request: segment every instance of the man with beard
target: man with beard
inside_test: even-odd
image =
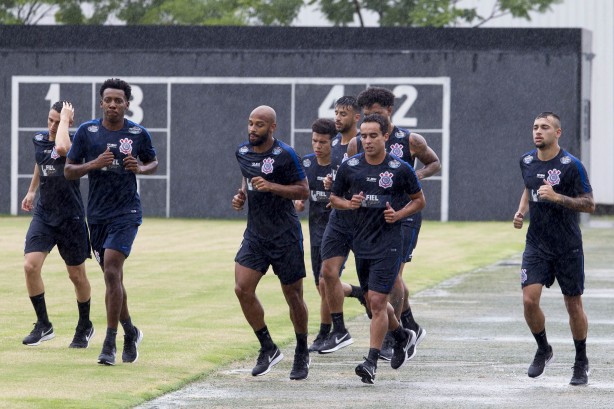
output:
[[[279,279],[283,293],[289,307],[297,342],[290,379],[296,380],[307,379],[310,361],[307,344],[308,320],[307,306],[303,298],[303,279],[306,275],[301,226],[292,201],[307,199],[309,194],[308,183],[299,157],[291,147],[273,137],[276,126],[276,113],[270,106],[259,106],[251,112],[248,122],[248,141],[238,147],[236,155],[243,177],[242,186],[232,200],[234,210],[242,210],[247,200],[248,206],[247,225],[240,248],[235,258],[235,292],[247,321],[254,331],[261,345],[256,365],[251,372],[253,376],[265,375],[282,359],[283,355],[272,339],[264,319],[264,309],[256,295],[256,287],[270,266]]]
[[[592,213],[595,209],[591,186],[585,168],[579,160],[560,147],[558,142],[562,131],[559,116],[551,112],[543,112],[535,118],[533,128],[533,141],[536,148],[521,157],[520,165],[525,187],[513,222],[514,228],[521,229],[525,214],[530,210],[530,222],[526,237],[526,244],[521,267],[521,279],[525,320],[537,343],[538,349],[528,370],[528,376],[532,378],[540,377],[544,373],[545,367],[553,358],[553,351],[546,337],[545,316],[539,304],[543,286],[550,287],[556,279],[563,294],[576,353],[570,385],[584,385],[588,384],[589,364],[586,352],[586,341],[588,329],[588,320],[583,308],[582,297],[585,279],[583,249],[578,212]]]
[[[114,78],[104,81],[100,88],[100,104],[104,117],[81,124],[75,135],[72,147],[68,153],[64,174],[67,179],[77,179],[87,174],[89,178],[88,217],[91,245],[95,256],[104,273],[106,289],[105,298],[107,317],[107,331],[97,363],[105,365],[115,365],[117,328],[120,322],[125,333],[122,360],[125,364],[136,362],[138,358],[138,347],[143,337],[143,332],[133,325],[128,308],[126,290],[123,283],[125,260],[129,255],[139,227],[142,222],[142,209],[137,187],[136,174],[153,174],[159,165],[149,132],[143,127],[125,118],[131,99],[131,86],[123,80]]]

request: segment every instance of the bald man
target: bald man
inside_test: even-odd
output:
[[[241,187],[232,199],[232,207],[239,212],[248,203],[247,225],[240,248],[235,259],[235,291],[245,317],[255,333],[261,345],[256,365],[251,372],[254,377],[264,375],[283,358],[283,354],[273,341],[264,320],[264,309],[256,295],[257,285],[270,266],[279,279],[284,296],[288,304],[297,341],[293,367],[290,373],[291,380],[307,379],[310,361],[307,344],[308,320],[307,307],[303,299],[303,278],[306,276],[301,225],[293,204],[293,200],[307,200],[309,193],[307,180],[298,156],[293,148],[272,137],[276,127],[276,113],[271,107],[262,105],[251,111],[248,122],[248,140],[238,147],[236,154],[243,178]]]

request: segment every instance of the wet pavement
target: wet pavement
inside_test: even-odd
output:
[[[587,349],[591,372],[588,386],[576,387],[569,385],[575,353],[562,296],[557,285],[543,291],[541,304],[546,316],[547,335],[554,350],[554,360],[546,369],[545,375],[538,379],[527,378],[526,372],[535,352],[536,344],[524,321],[519,280],[520,256],[462,275],[415,295],[412,299],[412,308],[417,321],[428,331],[414,358],[398,370],[392,370],[387,362],[379,361],[375,385],[364,385],[353,371],[368,350],[368,321],[366,315],[346,323],[355,343],[333,354],[323,355],[313,354],[309,378],[303,381],[291,381],[288,376],[292,365],[293,345],[282,349],[286,358],[263,377],[252,377],[250,373],[256,359],[235,363],[194,384],[141,405],[140,409],[169,408],[381,408],[417,407],[432,408],[576,408],[614,408],[614,248],[614,226],[596,226],[585,231],[586,289],[583,299],[589,322]]]

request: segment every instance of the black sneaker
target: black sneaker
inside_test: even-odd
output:
[[[46,324],[37,321],[34,325],[34,327],[30,334],[23,339],[23,344],[29,346],[35,346],[40,344],[41,342],[49,340],[55,337],[54,331],[51,323]]]
[[[573,375],[570,381],[570,385],[579,386],[583,386],[588,384],[589,366],[588,362],[576,361],[573,367]]]
[[[310,363],[310,359],[309,352],[304,353],[295,353],[293,366],[290,375],[290,380],[300,380],[307,379],[309,370]]]
[[[389,330],[386,334],[382,344],[382,349],[381,347],[379,359],[387,361],[391,360],[393,356],[393,348],[396,341]]]
[[[135,326],[134,328],[134,332],[132,335],[124,334],[124,343],[122,355],[122,361],[125,363],[131,363],[136,362],[139,356],[138,351],[138,347],[144,337],[142,331]]]
[[[418,346],[426,336],[426,332],[422,327],[418,327],[418,331],[414,331],[416,332],[416,341],[414,345],[410,346],[409,350],[408,351],[408,360],[413,358],[415,356],[417,349]]]
[[[401,367],[405,362],[413,357],[413,355],[410,356],[410,348],[411,348],[413,354],[415,354],[415,348],[410,347],[415,346],[417,336],[413,330],[403,329],[403,330],[407,335],[407,340],[400,342],[396,342],[394,347],[393,356],[390,362],[393,369],[397,369]]]
[[[545,351],[538,349],[536,353],[533,361],[528,369],[528,376],[532,378],[537,378],[543,375],[546,366],[552,361],[553,357],[553,352],[552,347],[548,344],[548,349]]]
[[[319,351],[320,354],[326,354],[331,353],[349,345],[351,345],[354,341],[346,328],[343,332],[331,332],[324,342],[322,347]]]
[[[93,325],[91,321],[84,325],[79,324],[76,328],[74,336],[72,341],[69,346],[69,348],[88,348],[89,343],[95,332]]]
[[[270,371],[272,367],[283,359],[283,355],[277,346],[275,346],[274,349],[268,350],[260,350],[256,365],[252,370],[252,376],[260,376],[264,375]]]
[[[374,384],[376,373],[376,364],[372,361],[365,357],[365,361],[361,364],[358,365],[355,369],[355,373],[360,377],[362,382],[369,384]]]
[[[318,333],[314,341],[307,351],[312,352],[319,352],[322,348],[326,339],[329,335],[327,334]]]
[[[111,366],[115,365],[116,355],[116,345],[109,343],[105,340],[102,350],[98,358],[98,363],[104,365]]]

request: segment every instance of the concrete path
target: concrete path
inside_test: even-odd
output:
[[[587,351],[590,362],[591,373],[588,387],[574,387],[569,385],[575,353],[561,293],[557,285],[543,291],[542,304],[547,320],[547,333],[554,350],[554,362],[547,367],[545,375],[538,379],[527,378],[526,370],[534,355],[536,344],[524,321],[519,280],[520,256],[458,277],[415,295],[412,307],[419,323],[428,331],[414,359],[396,371],[380,360],[375,385],[364,385],[354,373],[354,369],[368,350],[368,320],[366,315],[348,323],[348,327],[356,343],[328,356],[313,354],[309,378],[304,381],[290,381],[288,377],[293,357],[293,347],[283,349],[285,359],[264,377],[251,377],[250,372],[255,360],[239,362],[223,369],[203,381],[144,404],[139,408],[310,408],[451,408],[614,408],[614,249],[614,227],[608,225],[585,229],[586,291],[583,298],[590,325]]]

